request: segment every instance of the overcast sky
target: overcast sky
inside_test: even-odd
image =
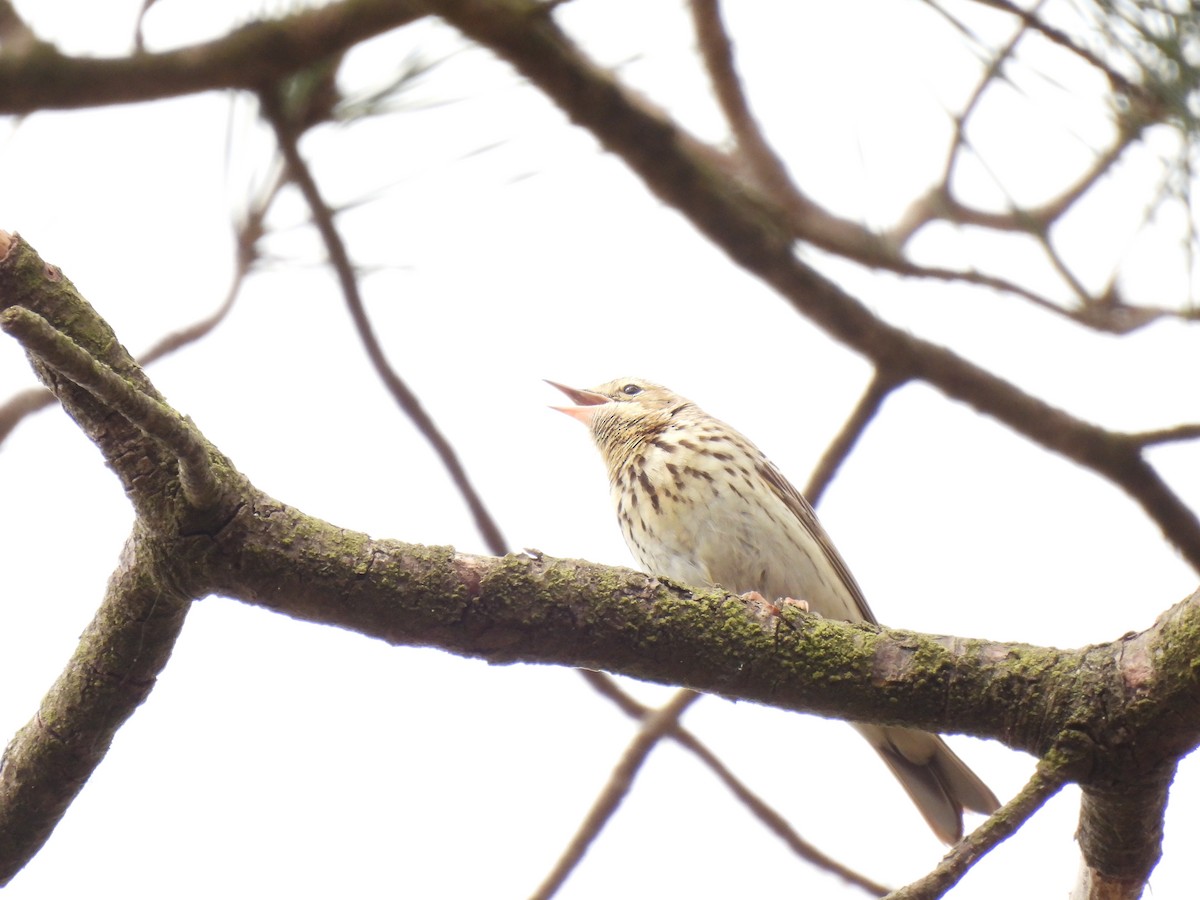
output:
[[[379,85],[411,51],[444,61],[413,90],[408,111],[311,135],[303,145],[331,202],[377,197],[340,218],[355,260],[372,270],[362,285],[388,356],[450,437],[512,547],[630,566],[610,508],[602,464],[583,428],[546,408],[558,398],[542,377],[586,387],[629,373],[666,383],[751,436],[799,486],[864,389],[871,371],[729,262],[507,68],[426,23],[357,50],[343,70],[348,89]],[[633,734],[633,726],[569,669],[488,665],[300,623],[214,596],[197,604],[156,691],[130,722],[43,850],[5,893],[35,899],[119,890],[122,896],[525,897],[552,866]],[[1197,581],[1139,510],[1113,487],[918,384],[892,397],[820,505],[822,518],[883,622],[916,630],[1072,647],[1147,627]],[[150,368],[152,381],[262,489],[308,513],[368,534],[485,552],[462,504],[425,443],[393,407],[364,358],[298,198],[281,197],[266,246],[279,261],[252,276],[230,317],[210,338]],[[153,104],[31,117],[9,126],[0,149],[0,219],[70,277],[134,353],[218,306],[232,275],[231,213],[266,171],[272,147],[249,102],[215,94]],[[841,214],[885,226],[941,171],[950,123],[978,75],[978,60],[922,3],[743,5],[729,14],[747,84],[774,139],[809,192]],[[0,735],[28,722],[97,606],[133,517],[117,482],[82,435],[56,407],[28,419],[0,448],[4,597],[0,618]],[[940,342],[1054,403],[1105,426],[1145,429],[1196,420],[1197,331],[1166,321],[1121,340],[1088,332],[1012,298],[873,275],[802,252],[887,319]],[[843,724],[705,698],[684,721],[819,847],[878,880],[898,885],[927,871],[944,852],[868,746]],[[837,896],[837,882],[798,863],[689,756],[666,743],[655,751],[630,797],[560,896]],[[1065,179],[1106,131],[1093,80],[1066,68],[997,97],[976,138],[1014,198],[1035,199]],[[709,140],[721,135],[678,3],[577,2],[561,12],[592,52]],[[1127,262],[1133,299],[1167,305],[1187,296],[1177,260],[1131,232],[1143,177],[1133,170],[1064,234],[1064,247],[1099,285],[1114,257]],[[1077,790],[1069,788],[970,875],[956,897],[1064,896],[1076,870]],[[124,53],[139,4],[44,2],[18,4],[42,35],[75,52]],[[1200,782],[1189,758],[1173,788],[1164,859],[1150,884],[1157,898],[1191,894]],[[151,48],[212,37],[236,4],[160,2],[146,20]],[[1028,249],[937,229],[917,246],[921,254],[998,261],[1048,286]],[[1005,800],[1031,776],[1034,759],[995,744],[957,737],[952,744]],[[1153,458],[1185,500],[1200,505],[1195,446],[1160,449]],[[35,383],[19,347],[0,340],[0,395]],[[996,195],[984,169],[967,167],[962,184],[984,203]],[[639,698],[662,701],[670,689],[627,683]]]

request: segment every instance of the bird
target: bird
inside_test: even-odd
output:
[[[623,377],[586,390],[547,381],[576,405],[553,407],[587,426],[606,463],[611,495],[622,534],[635,560],[650,574],[697,587],[716,587],[743,595],[796,601],[824,618],[878,624],[856,580],[815,515],[813,507],[753,443],[736,430],[665,387],[640,378]],[[938,735],[904,727],[851,723],[881,756],[938,838],[950,845],[963,838],[963,809],[990,815],[1000,806],[996,796]]]

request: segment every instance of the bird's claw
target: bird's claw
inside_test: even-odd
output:
[[[783,613],[782,607],[794,607],[803,612],[810,612],[808,601],[788,597],[780,598],[774,603],[767,601],[758,591],[749,591],[740,595],[743,600],[756,605],[776,617],[782,617]]]

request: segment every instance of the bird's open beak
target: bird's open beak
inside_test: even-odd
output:
[[[546,382],[563,392],[577,405],[572,407],[558,406],[550,407],[572,417],[588,426],[599,405],[609,402],[609,398],[594,392],[572,388],[546,379]]]

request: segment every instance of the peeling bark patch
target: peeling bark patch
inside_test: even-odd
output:
[[[466,600],[471,601],[478,601],[482,595],[482,576],[481,567],[476,561],[464,562],[460,563],[458,575],[461,583],[466,592]]]
[[[1127,690],[1131,693],[1141,693],[1151,688],[1156,680],[1156,667],[1154,663],[1154,647],[1147,645],[1146,632],[1123,640],[1117,660],[1122,679]]]
[[[885,641],[877,648],[873,658],[872,683],[881,686],[904,680],[915,654],[915,648],[903,645],[893,641]]]

